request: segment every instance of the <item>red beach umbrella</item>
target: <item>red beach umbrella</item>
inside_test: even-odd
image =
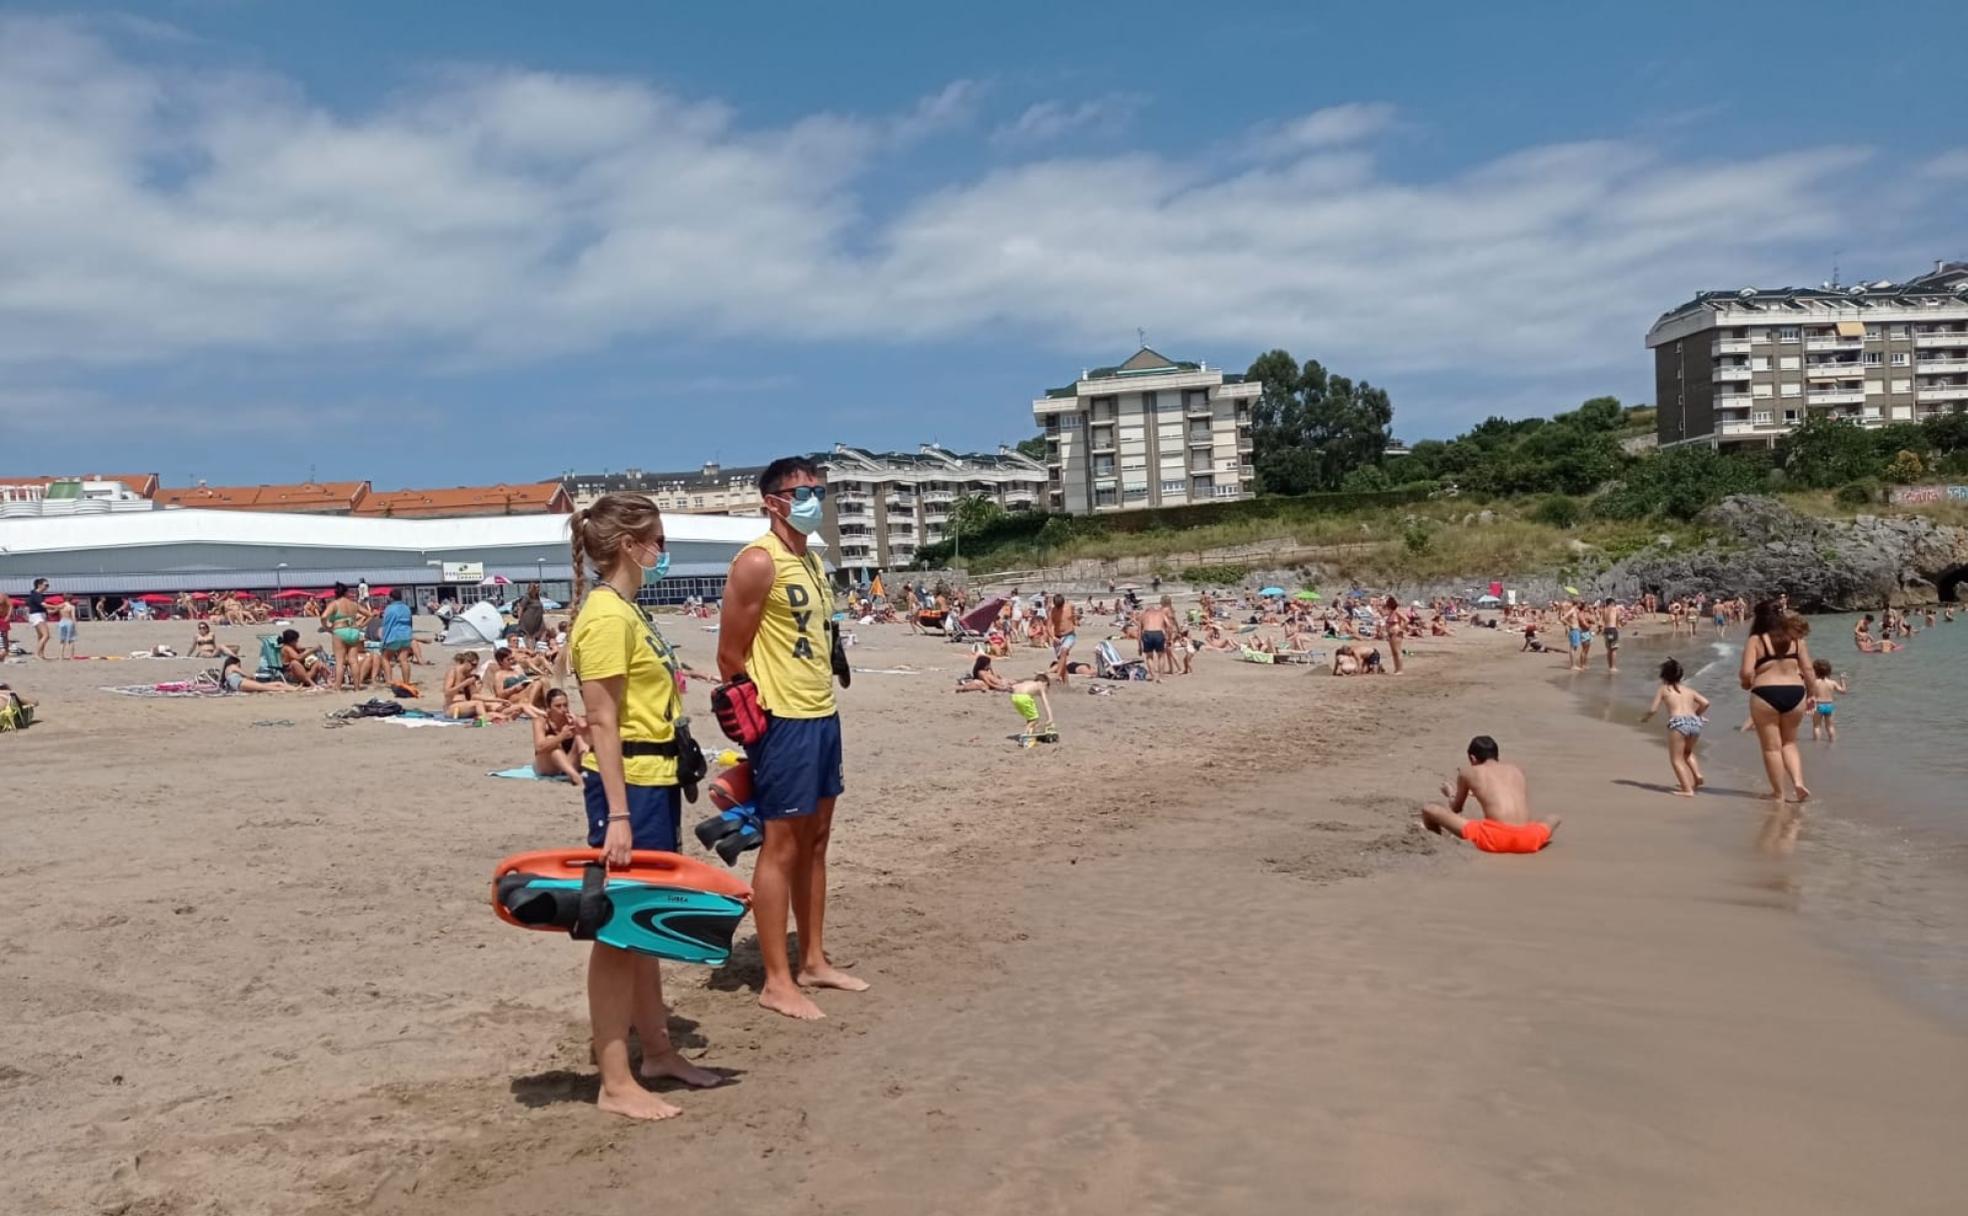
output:
[[[291,600],[313,598],[314,592],[298,589],[291,589],[276,593],[272,598],[276,600]]]
[[[134,597],[142,602],[152,604],[170,604],[175,602],[174,596],[158,593],[151,593]]]

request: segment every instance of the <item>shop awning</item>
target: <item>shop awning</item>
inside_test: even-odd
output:
[[[1838,321],[1836,325],[1836,332],[1841,337],[1863,337],[1865,330],[1864,322],[1857,321]]]

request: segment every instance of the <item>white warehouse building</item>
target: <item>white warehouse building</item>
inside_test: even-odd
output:
[[[572,578],[566,514],[423,519],[374,518],[220,510],[172,509],[139,512],[0,518],[0,589],[19,597],[36,578],[48,577],[55,592],[89,596],[192,591],[318,589],[340,582],[425,588],[457,581],[457,567],[475,567],[481,577],[564,585]],[[668,578],[645,589],[644,602],[677,602],[690,595],[720,598],[727,567],[738,551],[764,531],[763,520],[702,515],[668,515],[664,522],[673,563]]]

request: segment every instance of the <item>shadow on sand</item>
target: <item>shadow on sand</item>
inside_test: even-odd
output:
[[[1698,792],[1697,797],[1712,795],[1765,801],[1770,797],[1766,792],[1706,785]],[[1669,784],[1620,778],[1613,779],[1612,783],[1652,792],[1671,794],[1676,793],[1676,787]]]
[[[553,1069],[541,1073],[513,1078],[508,1088],[519,1105],[534,1109],[565,1103],[593,1104],[599,1095],[599,1075],[593,1071],[576,1072],[564,1069]],[[700,1049],[709,1046],[708,1041],[698,1030],[698,1022],[672,1014],[668,1023],[672,1044],[680,1050]],[[657,1092],[689,1089],[672,1078],[644,1079],[644,1085]],[[707,1070],[722,1076],[724,1085],[735,1084],[744,1074],[744,1070],[712,1067]],[[631,1052],[633,1065],[639,1070],[641,1065],[641,1047],[632,1039]]]

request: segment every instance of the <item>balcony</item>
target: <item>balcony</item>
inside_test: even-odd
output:
[[[1944,385],[1942,386],[1922,387],[1917,390],[1917,400],[1924,402],[1968,401],[1968,385]]]
[[[1713,382],[1748,382],[1752,376],[1751,369],[1746,365],[1737,366],[1719,365],[1713,369],[1712,378]]]
[[[1863,376],[1867,367],[1875,367],[1879,365],[1867,365],[1854,361],[1823,361],[1810,364],[1805,369],[1807,377],[1812,378],[1856,379]]]
[[[1806,340],[1805,349],[1812,352],[1827,351],[1857,351],[1862,349],[1864,341],[1862,337],[1814,337]]]
[[[892,508],[913,508],[917,500],[915,494],[905,493],[891,493],[886,500],[886,505]]]
[[[1717,394],[1714,399],[1714,404],[1717,409],[1738,408],[1750,408],[1755,398],[1747,394],[1735,394]]]
[[[1781,435],[1792,429],[1783,423],[1769,422],[1759,423],[1747,421],[1727,421],[1719,424],[1716,428],[1716,433],[1724,435]]]
[[[1237,442],[1237,450],[1241,453],[1251,453],[1254,449],[1254,445],[1253,440],[1246,438],[1240,438]]]
[[[1968,356],[1943,356],[1918,359],[1916,370],[1922,374],[1935,373],[1959,373],[1968,372]]]
[[[1917,334],[1914,339],[1916,347],[1924,349],[1935,347],[1968,347],[1968,329],[1958,331],[1934,332]]]
[[[1717,356],[1726,355],[1746,355],[1750,353],[1751,343],[1746,337],[1741,339],[1716,339],[1712,344],[1712,353]]]
[[[1207,398],[1187,405],[1185,412],[1188,417],[1195,418],[1199,417],[1204,418],[1210,417],[1213,412]]]
[[[954,492],[945,490],[926,491],[922,496],[922,500],[926,505],[947,504],[951,503],[955,497]]]
[[[1192,432],[1187,436],[1186,445],[1193,448],[1208,448],[1213,442],[1213,436],[1209,431],[1202,432]]]
[[[1865,398],[1864,392],[1860,390],[1813,391],[1807,395],[1808,404],[1813,406],[1862,405]]]

